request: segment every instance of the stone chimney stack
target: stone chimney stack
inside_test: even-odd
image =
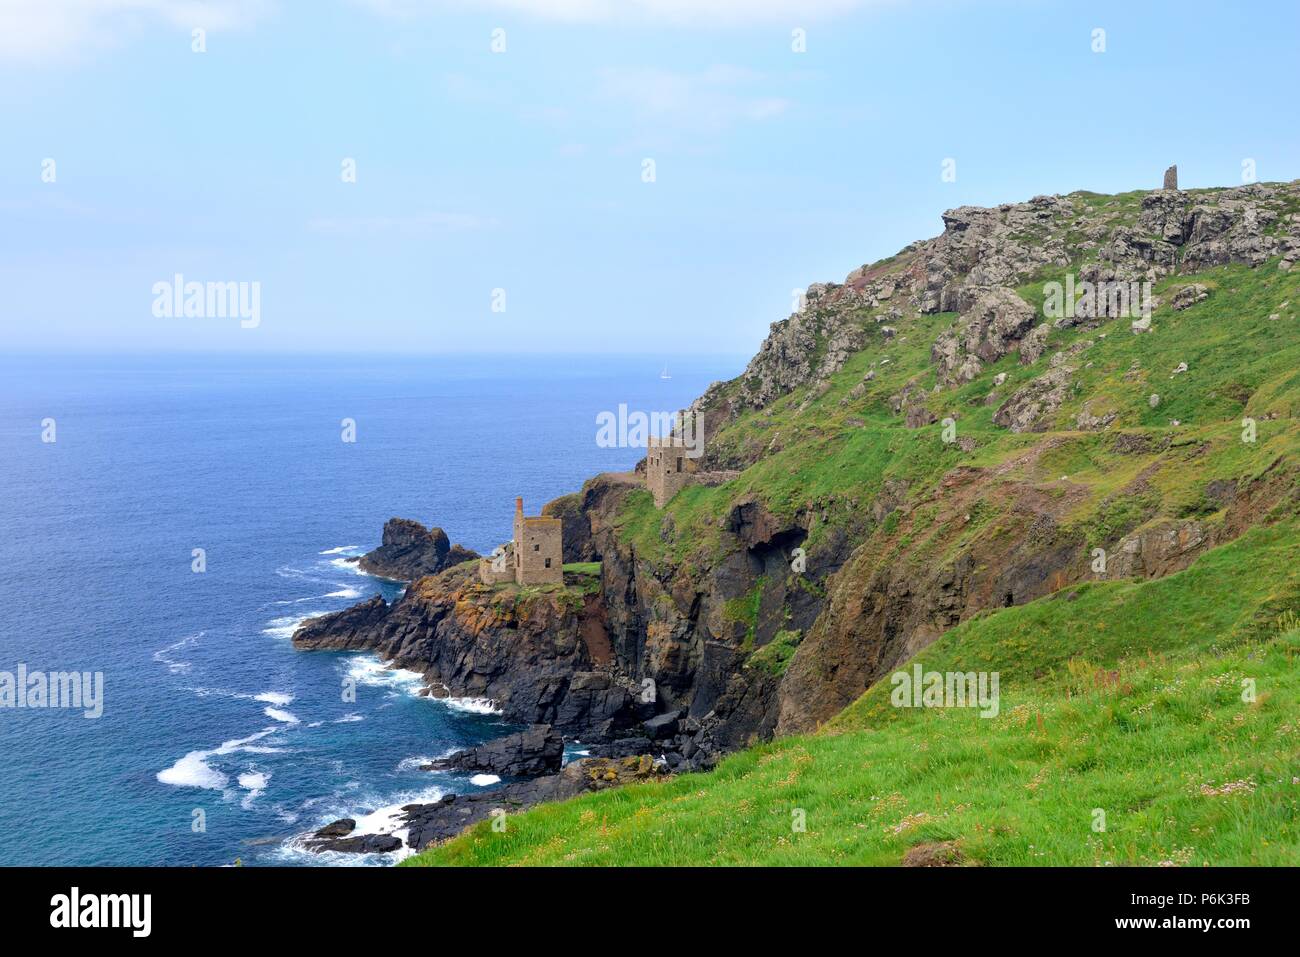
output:
[[[523,502],[522,497],[516,497],[516,515],[523,515]]]
[[[1170,190],[1178,190],[1177,166],[1173,165],[1166,170],[1164,174],[1163,189]]]

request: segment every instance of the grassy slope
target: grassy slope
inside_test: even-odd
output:
[[[1300,269],[1283,274],[1271,264],[1255,269],[1234,265],[1164,280],[1154,289],[1162,304],[1154,311],[1154,332],[1132,335],[1127,319],[1112,320],[1090,330],[1053,329],[1045,356],[1032,366],[1022,366],[1014,353],[991,365],[975,381],[928,398],[932,413],[957,419],[959,435],[974,439],[979,447],[971,454],[938,442],[939,425],[917,430],[904,429],[887,400],[915,378],[928,391],[936,384],[928,348],[936,335],[955,321],[954,314],[914,317],[900,324],[899,341],[874,340],[831,379],[829,390],[799,410],[807,395],[799,390],[730,424],[710,441],[739,448],[764,448],[778,435],[780,446],[725,486],[684,489],[663,511],[655,509],[648,494],[633,494],[617,523],[645,560],[669,559],[682,564],[715,560],[721,547],[720,520],[738,495],[753,492],[775,513],[788,516],[813,502],[830,517],[812,527],[807,547],[813,550],[830,525],[852,521],[891,478],[910,483],[914,499],[930,489],[955,465],[990,465],[1040,440],[1036,435],[1013,435],[992,424],[1000,400],[1046,370],[1049,355],[1082,339],[1095,343],[1079,361],[1073,392],[1056,416],[1057,428],[1074,430],[1074,416],[1087,405],[1093,415],[1117,414],[1111,429],[1151,430],[1189,446],[1207,439],[1225,460],[1167,474],[1170,515],[1200,493],[1185,486],[1197,475],[1237,478],[1254,474],[1265,456],[1239,442],[1241,418],[1248,415],[1258,420],[1262,444],[1291,426],[1300,404]],[[1128,458],[1127,465],[1098,451],[1113,436],[1069,431],[1069,448],[1055,454],[1063,475],[1092,484],[1097,502],[1149,459]],[[1171,308],[1172,289],[1196,281],[1211,288],[1210,299],[1178,313]],[[858,399],[850,398],[850,391],[872,367],[878,374]],[[998,372],[1008,374],[993,403],[986,404]],[[1041,283],[1021,290],[1029,301],[1041,300]],[[663,535],[665,514],[672,517],[672,536]],[[1175,376],[1172,371],[1184,361],[1190,372]],[[1152,393],[1161,396],[1155,409],[1148,402]]]
[[[934,670],[1000,668],[1001,715],[987,720],[971,709],[892,709],[886,686],[877,686],[818,735],[788,738],[732,756],[711,773],[609,791],[511,816],[504,834],[483,826],[410,862],[433,865],[570,864],[897,864],[910,846],[925,842],[956,841],[966,861],[981,864],[1300,864],[1300,678],[1294,660],[1300,641],[1294,618],[1259,610],[1292,603],[1300,592],[1300,529],[1291,523],[1258,530],[1209,554],[1184,572],[1153,582],[1095,584],[964,623],[916,659]],[[1244,677],[1257,683],[1254,703],[1241,700]],[[796,808],[806,814],[806,833],[791,830]],[[1092,830],[1097,807],[1107,814],[1104,834]],[[1237,782],[1235,793],[1209,793]]]
[[[414,863],[897,863],[907,848],[922,841],[958,840],[968,860],[980,863],[1300,863],[1295,810],[1300,792],[1300,685],[1290,665],[1297,638],[1284,616],[1300,609],[1298,520],[1275,514],[1279,523],[1209,553],[1184,573],[1155,582],[1095,584],[965,622],[931,646],[917,659],[936,669],[999,670],[1003,714],[988,720],[960,710],[908,711],[888,707],[888,687],[873,688],[819,735],[787,739],[733,756],[712,773],[591,796],[512,817],[505,835],[478,829]],[[1289,471],[1300,462],[1300,269],[1285,275],[1270,264],[1253,270],[1233,265],[1158,283],[1153,333],[1137,336],[1119,319],[1090,330],[1052,330],[1047,355],[1082,338],[1095,342],[1078,363],[1075,390],[1055,418],[1055,428],[1068,430],[1086,402],[1093,414],[1117,413],[1108,433],[1056,431],[1047,452],[1010,467],[1016,480],[1086,491],[1070,520],[1097,544],[1157,516],[1222,521],[1205,492],[1210,479],[1250,480],[1281,460]],[[643,558],[706,563],[717,555],[719,519],[739,494],[752,491],[783,515],[813,503],[829,524],[859,517],[889,479],[905,479],[914,511],[905,536],[889,523],[866,530],[882,560],[943,561],[975,535],[996,533],[1001,502],[988,501],[959,529],[926,528],[927,499],[952,467],[1001,467],[1044,436],[1010,434],[992,425],[994,375],[1006,372],[1001,398],[1046,369],[1047,357],[1027,368],[1008,355],[962,388],[930,397],[932,412],[957,417],[960,434],[976,441],[969,453],[938,442],[938,426],[907,431],[886,400],[914,377],[928,390],[934,383],[928,344],[955,316],[905,317],[893,342],[875,338],[838,373],[820,397],[797,392],[738,419],[711,441],[742,448],[779,447],[725,487],[685,489],[661,513],[643,492],[632,495],[617,522]],[[750,666],[783,671],[801,636],[782,632],[781,641],[755,651]],[[1195,281],[1211,287],[1209,299],[1179,313],[1168,306],[1174,288]],[[1142,194],[1080,197],[1092,207],[1133,217]],[[1117,428],[1153,439],[1150,454],[1118,454],[1113,446]],[[1240,701],[1240,677],[1255,676],[1261,693],[1253,706]],[[1199,793],[1238,780],[1253,780],[1255,791],[1221,795]],[[1241,418],[1258,419],[1259,442],[1241,442]],[[807,833],[791,832],[792,809],[807,812]],[[1097,806],[1108,812],[1106,833],[1089,829]],[[849,394],[869,368],[877,373],[856,398]],[[813,549],[827,525],[813,524],[807,544]],[[1038,283],[1021,291],[1029,302],[1042,295]],[[1122,673],[1119,680],[1096,678],[1098,668]],[[1180,361],[1191,371],[1171,376]]]

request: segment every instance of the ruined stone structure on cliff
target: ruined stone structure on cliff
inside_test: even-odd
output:
[[[512,540],[492,556],[479,560],[479,579],[483,584],[492,585],[514,582],[521,585],[563,584],[563,545],[562,522],[559,518],[540,516],[529,517],[524,515],[522,498],[517,496]]]
[[[679,439],[671,438],[662,439],[651,436],[647,442],[646,467],[646,484],[652,494],[656,508],[661,508],[694,478],[696,461],[688,454],[690,450]]]
[[[507,542],[490,556],[481,558],[478,571],[479,579],[482,583],[489,586],[508,583],[516,581],[516,574],[513,542]]]
[[[1177,166],[1173,165],[1166,170],[1164,174],[1163,185],[1163,189],[1170,190],[1178,190],[1178,185]]]
[[[660,439],[652,436],[647,439],[647,451],[645,463],[646,486],[651,493],[656,507],[661,509],[683,488],[689,485],[720,485],[737,477],[740,472],[732,470],[703,471],[697,468],[698,446],[692,448],[675,436]]]

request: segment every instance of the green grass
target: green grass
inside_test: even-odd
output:
[[[783,630],[777,632],[771,641],[752,653],[747,660],[747,666],[761,669],[773,676],[778,677],[785,672],[803,636],[801,630]]]
[[[984,719],[973,709],[901,709],[890,706],[888,684],[878,685],[819,734],[782,739],[729,757],[712,772],[594,794],[512,815],[503,834],[484,824],[407,862],[411,865],[699,865],[898,864],[911,846],[954,841],[965,863],[979,865],[1259,865],[1300,864],[1300,636],[1300,528],[1292,523],[1255,531],[1207,555],[1184,572],[1157,581],[1091,584],[1038,602],[982,616],[951,631],[916,659],[928,670],[999,670],[1000,713]],[[1094,830],[1098,809],[1105,814],[1105,831]],[[1253,699],[1243,700],[1247,678],[1253,683]],[[806,831],[791,828],[802,816]]]

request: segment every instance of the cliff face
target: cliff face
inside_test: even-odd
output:
[[[690,489],[656,510],[636,474],[598,476],[543,510],[564,522],[565,561],[601,562],[600,582],[553,592],[481,589],[462,568],[420,579],[390,608],[377,600],[307,624],[294,639],[301,648],[368,648],[424,673],[452,694],[491,697],[513,721],[550,723],[587,741],[633,735],[653,737],[676,768],[706,767],[720,754],[774,734],[813,729],[945,631],[977,614],[1037,599],[1085,579],[1167,576],[1250,527],[1296,511],[1294,348],[1300,288],[1300,188],[1295,184],[1263,184],[1226,190],[1044,197],[989,209],[963,207],[944,214],[944,234],[851,273],[843,283],[810,286],[806,309],[777,324],[742,377],[712,386],[693,406],[706,423],[705,467],[745,470],[725,486]],[[1044,283],[1068,278],[1079,283],[1150,281],[1156,293],[1150,314],[1049,314]],[[1243,416],[1258,424],[1264,438],[1248,445],[1241,435]]]
[[[396,665],[425,674],[435,694],[492,699],[509,721],[528,724],[545,723],[571,734],[609,735],[636,722],[638,710],[629,683],[615,681],[609,667],[610,651],[603,624],[604,610],[598,598],[569,589],[521,590],[512,585],[493,589],[480,585],[472,568],[460,567],[418,580],[391,606],[378,597],[342,612],[307,621],[293,637],[294,646],[304,650],[361,650],[375,652]]]

